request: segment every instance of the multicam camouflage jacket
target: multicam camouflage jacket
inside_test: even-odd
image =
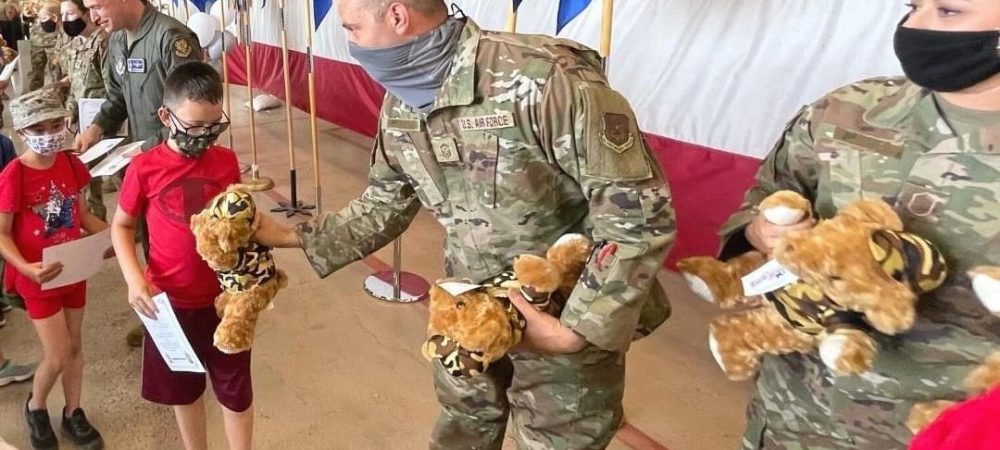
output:
[[[762,165],[741,209],[723,228],[723,257],[747,249],[743,231],[755,215],[754,207],[767,195],[783,188],[798,191],[814,201],[818,217],[828,217],[845,204],[860,198],[881,198],[895,207],[907,229],[936,243],[944,253],[951,272],[944,286],[919,301],[917,322],[912,330],[896,337],[879,336],[880,351],[872,371],[860,376],[834,377],[814,355],[766,358],[761,370],[749,411],[748,428],[743,444],[745,449],[772,448],[801,449],[903,449],[912,436],[903,424],[914,402],[942,399],[963,399],[963,378],[993,350],[1000,349],[1000,322],[987,311],[972,294],[967,269],[980,264],[1000,265],[1000,113],[979,112],[953,107],[931,92],[902,79],[878,78],[843,87],[803,109]]]
[[[69,44],[63,49],[62,66],[62,71],[68,75],[70,83],[69,93],[66,100],[66,107],[71,112],[74,124],[78,121],[78,100],[82,98],[105,98],[106,94],[104,78],[104,65],[106,60],[108,43],[108,34],[102,29],[98,28],[89,36],[78,36],[69,40]]]
[[[640,133],[628,102],[608,86],[597,54],[573,42],[545,37],[486,32],[469,19],[465,24],[451,69],[429,113],[419,113],[389,94],[384,101],[370,171],[370,184],[361,197],[339,212],[300,227],[300,240],[315,270],[323,277],[391,242],[407,228],[421,204],[430,209],[447,232],[445,247],[447,275],[483,281],[509,268],[516,254],[541,253],[565,232],[580,232],[618,247],[614,255],[601,261],[592,258],[560,319],[594,345],[613,351],[625,351],[634,337],[648,334],[669,316],[669,303],[655,277],[675,236],[675,221],[668,186]]]

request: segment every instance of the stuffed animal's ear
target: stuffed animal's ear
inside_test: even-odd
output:
[[[770,223],[781,225],[790,225],[798,223],[812,216],[811,204],[808,199],[796,192],[787,190],[783,190],[771,194],[758,205],[758,209]]]
[[[992,267],[977,267],[969,273],[972,278],[972,286],[975,293],[986,308],[994,315],[1000,316],[1000,266]]]
[[[565,267],[581,266],[585,265],[592,248],[590,240],[585,236],[581,234],[568,234],[561,237],[546,253],[546,258],[558,266]]]
[[[894,231],[903,231],[903,226],[902,221],[896,212],[886,203],[880,200],[863,199],[852,203],[840,209],[837,213],[837,217],[845,217],[853,219],[857,221],[861,224],[876,228],[888,229]]]
[[[559,286],[561,282],[561,275],[556,266],[544,258],[534,255],[521,255],[516,258],[513,265],[513,270],[518,280],[522,285],[529,286],[539,293],[550,293],[555,291]]]

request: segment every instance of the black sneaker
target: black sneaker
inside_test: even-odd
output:
[[[58,449],[58,441],[52,428],[49,415],[47,410],[40,410],[32,411],[28,407],[31,397],[30,393],[28,399],[25,405],[24,413],[29,432],[29,439],[32,450],[41,450]]]
[[[1,308],[0,311],[0,328],[2,328],[6,325],[6,321],[4,312]]]
[[[64,436],[75,444],[77,448],[87,450],[100,450],[104,448],[103,440],[99,432],[89,423],[84,412],[81,408],[76,408],[69,417],[66,417],[64,409],[61,425],[61,429]]]

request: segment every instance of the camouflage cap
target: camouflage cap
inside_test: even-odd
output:
[[[20,130],[50,119],[70,117],[70,113],[64,106],[60,93],[56,90],[51,88],[43,88],[20,96],[11,101],[10,108],[14,130]]]

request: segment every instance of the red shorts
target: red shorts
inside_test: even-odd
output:
[[[66,289],[60,288],[57,293],[49,294],[42,290],[39,296],[23,296],[27,313],[30,319],[37,320],[44,319],[52,316],[59,312],[64,308],[79,309],[84,307],[86,303],[87,290],[85,281],[74,285]]]
[[[213,347],[213,335],[220,320],[214,308],[183,309],[174,307],[174,312],[192,347],[206,369],[218,402],[231,411],[240,412],[247,410],[252,404],[253,396],[251,374],[251,351],[234,354],[226,354]],[[147,332],[143,346],[142,385],[142,397],[151,402],[167,405],[185,405],[193,403],[203,395],[206,385],[206,374],[170,371]]]

